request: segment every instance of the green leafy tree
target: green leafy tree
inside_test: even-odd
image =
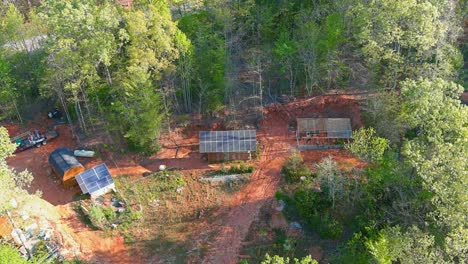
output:
[[[414,78],[418,76],[435,76],[444,71],[450,63],[446,64],[443,62],[450,62],[450,46],[453,40],[449,36],[457,31],[457,25],[451,23],[451,19],[446,19],[446,14],[449,18],[453,13],[452,4],[446,1],[382,0],[380,1],[362,1],[355,5],[350,14],[354,22],[355,29],[355,37],[362,46],[362,50],[371,66],[377,69],[377,74],[382,75],[381,81],[385,88],[395,88],[400,80],[407,78]],[[434,56],[436,57],[434,65]]]
[[[153,1],[149,3],[141,3],[134,8],[125,13],[125,28],[119,32],[125,51],[124,63],[115,74],[116,85],[118,89],[119,102],[112,105],[111,109],[118,113],[113,119],[115,124],[119,124],[121,129],[131,146],[135,149],[149,154],[158,150],[158,143],[162,122],[170,113],[168,99],[162,84],[163,77],[175,69],[174,63],[179,57],[179,51],[174,40],[177,35],[181,34],[172,20],[166,1]]]
[[[116,55],[118,49],[117,34],[119,26],[119,14],[115,5],[106,1],[100,4],[93,0],[80,1],[72,0],[63,1],[50,0],[42,2],[40,16],[48,28],[50,33],[46,46],[47,60],[47,67],[41,93],[45,97],[54,96],[58,97],[69,121],[72,122],[71,117],[75,117],[84,133],[88,131],[93,110],[90,100],[96,92],[96,88],[101,87],[107,81],[109,85],[112,81],[109,68],[112,60]],[[70,105],[75,112],[69,114]]]
[[[14,5],[10,3],[8,4],[3,1],[0,5],[0,14],[2,15],[0,18],[0,31],[2,34],[0,37],[0,45],[8,44],[9,46],[13,46],[16,44],[13,42],[20,40],[21,35],[21,28],[24,22],[24,18]]]
[[[440,251],[436,246],[435,240],[434,236],[422,231],[414,226],[403,232],[399,226],[394,227],[388,227],[383,229],[377,234],[375,238],[367,241],[366,245],[369,251],[376,263],[389,264],[397,262],[402,263],[445,263],[443,256]]]
[[[3,193],[0,197],[0,212],[1,212],[12,207],[11,201],[15,199],[17,203],[19,203],[29,198],[29,193],[24,189],[27,188],[32,180],[32,176],[29,172],[25,171],[17,173],[7,165],[6,158],[10,157],[16,148],[16,145],[10,142],[10,139],[7,131],[4,127],[0,127],[0,193]]]
[[[320,163],[316,164],[317,175],[320,183],[321,189],[325,192],[327,196],[332,202],[332,208],[336,207],[335,206],[336,200],[343,195],[345,181],[342,174],[337,165],[336,161],[333,160],[331,156],[327,156],[329,157],[324,158]]]
[[[180,56],[177,62],[177,74],[179,75],[182,94],[183,107],[186,112],[192,112],[193,101],[194,99],[191,85],[193,80],[192,79],[193,67],[194,46],[185,34],[180,31],[177,31],[175,37],[175,44],[180,53]]]
[[[28,263],[28,261],[21,257],[17,249],[7,244],[0,244],[0,264],[24,264]]]
[[[84,132],[88,131],[96,116],[101,119],[107,117],[110,122],[109,128],[124,137],[133,149],[147,153],[152,153],[158,150],[158,141],[163,121],[168,119],[171,109],[170,93],[165,84],[165,77],[171,75],[176,68],[175,63],[181,53],[189,61],[191,48],[189,42],[173,21],[166,1],[136,1],[133,9],[125,10],[112,1],[102,1],[88,0],[84,1],[70,0],[65,1],[47,0],[41,7],[41,17],[46,22],[50,32],[46,47],[48,58],[46,76],[42,90],[42,96],[57,96],[70,122],[76,119]],[[190,73],[190,63],[185,63],[183,78],[185,97],[189,100],[191,96],[187,77]]]
[[[358,157],[362,159],[367,161],[374,162],[380,160],[383,156],[384,152],[388,149],[389,145],[389,141],[387,139],[383,138],[377,136],[375,129],[371,127],[372,128],[362,128],[358,130],[353,133],[353,141],[350,143],[345,145],[345,148]]]
[[[280,67],[283,72],[288,74],[290,93],[291,96],[294,96],[295,90],[295,62],[298,50],[298,47],[296,41],[289,37],[287,32],[280,33],[279,39],[275,42],[273,52],[278,59],[280,65],[283,65]]]
[[[364,111],[364,116],[368,124],[374,128],[378,136],[388,139],[390,143],[400,145],[402,139],[407,129],[407,124],[398,117],[401,111],[401,99],[396,92],[385,92],[385,93],[369,98],[363,107]]]
[[[2,119],[7,117],[16,116],[22,123],[22,119],[18,107],[17,102],[17,98],[18,94],[16,89],[14,87],[14,81],[11,75],[11,70],[10,66],[6,60],[2,56],[0,52],[0,102],[10,107],[3,109],[4,113]]]
[[[14,88],[11,92],[14,97],[13,104],[20,105],[29,99],[38,95],[38,89],[42,71],[44,67],[42,61],[44,53],[40,46],[45,37],[46,29],[34,10],[31,10],[27,15],[23,15],[13,4],[9,4],[4,1],[0,5],[0,55],[8,64],[10,69],[9,78],[14,84]]]
[[[343,16],[339,13],[333,13],[328,15],[324,21],[322,37],[319,41],[319,45],[321,48],[322,54],[322,67],[324,75],[324,80],[326,83],[328,89],[334,88],[332,87],[338,84],[338,82],[343,76],[345,71],[344,67],[345,67],[341,60],[339,45],[345,41],[344,34]]]
[[[468,109],[461,103],[458,97],[462,90],[462,86],[436,78],[434,81],[420,79],[416,81],[408,80],[402,84],[402,95],[403,99],[402,112],[402,119],[407,121],[409,128],[415,131],[415,136],[406,140],[403,147],[403,153],[415,171],[416,175],[422,179],[423,188],[431,194],[431,202],[434,209],[428,216],[437,227],[438,236],[444,237],[444,243],[448,257],[454,261],[462,260],[467,256],[468,240],[466,239],[468,232],[465,219],[468,211],[466,187],[468,183],[468,169],[466,161],[468,148],[466,140],[468,136]]]
[[[4,114],[3,118],[16,116],[21,123],[22,119],[18,107],[18,99],[20,95],[20,90],[17,86],[22,85],[24,82],[20,82],[20,78],[15,77],[13,69],[18,68],[25,64],[25,57],[22,57],[23,61],[14,61],[25,52],[20,50],[24,47],[25,32],[24,17],[13,4],[2,2],[0,5],[0,100],[2,104],[7,106],[2,109]],[[28,63],[31,64],[31,59]]]
[[[198,108],[196,112],[203,113],[210,113],[218,111],[222,109],[224,104],[227,100],[225,97],[226,91],[226,83],[225,79],[226,69],[226,44],[222,30],[223,26],[218,16],[207,11],[201,11],[201,12],[184,16],[178,22],[178,26],[182,32],[184,32],[193,46],[191,65],[193,65],[190,84],[191,84],[191,94],[196,94],[197,96],[192,98],[192,104]]]

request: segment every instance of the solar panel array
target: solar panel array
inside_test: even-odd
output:
[[[106,187],[114,183],[113,179],[106,165],[103,163],[99,165],[85,171],[81,173],[75,177],[81,189],[84,194],[89,193],[93,193]]]
[[[232,131],[201,131],[199,136],[200,142],[200,153],[219,153],[256,151],[256,130],[234,130]]]

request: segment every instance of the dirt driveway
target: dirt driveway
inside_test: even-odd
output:
[[[288,126],[298,117],[350,117],[354,128],[362,126],[359,104],[351,96],[320,96],[309,99],[295,102],[282,106],[275,106],[265,109],[265,116],[257,133],[259,144],[262,154],[260,160],[255,162],[256,170],[250,182],[228,200],[225,205],[212,214],[212,218],[201,224],[199,232],[205,232],[209,229],[215,234],[214,239],[208,241],[207,252],[202,259],[194,260],[194,263],[237,263],[243,241],[247,236],[251,225],[259,216],[260,209],[267,203],[272,201],[280,179],[280,170],[285,158],[295,149],[294,133],[288,131]],[[78,147],[68,127],[63,125],[57,127],[60,137],[40,148],[27,150],[8,159],[8,164],[19,171],[27,169],[33,173],[34,177],[30,191],[42,191],[42,197],[58,209],[61,218],[57,223],[57,228],[63,231],[63,242],[72,250],[86,261],[93,263],[156,263],[157,256],[139,256],[130,252],[123,242],[122,237],[105,237],[102,231],[93,231],[78,220],[76,213],[69,205],[75,194],[80,191],[77,187],[70,189],[64,188],[52,173],[48,161],[48,156],[55,148],[65,146],[71,148]],[[106,153],[103,158],[84,162],[87,168],[105,160],[114,177],[124,174],[133,174],[140,175],[145,172],[157,170],[160,164],[188,170],[210,169],[214,167],[203,161],[195,148],[184,146],[177,151],[172,148],[164,148],[158,155],[142,158]],[[314,161],[329,154],[347,157],[343,152],[331,150],[311,153],[302,153],[306,161]],[[6,126],[12,135],[19,132],[18,126]],[[191,139],[184,139],[190,144],[196,144],[196,135],[191,135]],[[194,240],[201,239],[201,235],[193,234]],[[31,125],[33,130],[38,125]]]
[[[59,137],[52,140],[45,145],[38,148],[32,148],[16,154],[14,156],[7,159],[7,163],[16,170],[19,171],[27,170],[33,174],[34,178],[29,191],[34,192],[38,191],[42,193],[42,198],[54,205],[62,205],[71,202],[73,197],[79,190],[78,188],[66,188],[61,185],[59,179],[54,175],[48,162],[49,154],[59,147],[68,147],[72,149],[76,147],[76,143],[73,139],[68,126],[64,125],[59,125],[55,127],[59,133]],[[11,137],[23,131],[16,125],[11,125],[7,126]],[[38,129],[42,131],[45,129],[37,124],[28,124],[28,130]]]
[[[280,171],[285,159],[295,148],[294,133],[288,130],[289,125],[294,122],[296,117],[348,117],[352,120],[353,128],[362,127],[362,121],[360,117],[360,106],[352,96],[320,96],[306,100],[294,102],[283,106],[275,105],[265,110],[265,117],[257,134],[262,152],[260,160],[256,165],[256,170],[250,183],[232,197],[226,205],[219,210],[216,224],[209,224],[204,227],[214,229],[218,235],[209,244],[209,251],[201,262],[206,263],[237,263],[243,242],[247,236],[251,224],[258,219],[261,208],[273,200],[280,178]],[[302,153],[306,162],[317,162],[322,158],[331,155],[346,160],[351,156],[343,150],[327,150],[323,151],[309,151]]]

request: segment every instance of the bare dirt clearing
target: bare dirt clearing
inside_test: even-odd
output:
[[[295,134],[289,127],[294,126],[296,117],[350,117],[354,129],[362,126],[359,103],[350,95],[320,96],[305,100],[300,100],[284,105],[276,104],[266,108],[257,133],[261,155],[260,159],[252,163],[256,168],[249,182],[229,191],[210,188],[200,183],[199,178],[207,171],[220,168],[220,164],[208,164],[198,152],[198,132],[202,126],[190,126],[184,129],[179,128],[162,139],[163,148],[159,153],[150,157],[116,153],[101,148],[97,159],[79,160],[88,168],[103,162],[107,164],[113,176],[134,175],[135,179],[141,178],[143,173],[157,171],[160,165],[180,169],[189,186],[179,195],[172,198],[162,207],[154,209],[154,217],[144,222],[144,226],[129,230],[126,238],[116,234],[108,236],[102,231],[93,230],[82,222],[71,205],[75,195],[80,192],[78,188],[66,189],[52,173],[48,161],[48,156],[55,148],[64,146],[72,149],[78,146],[72,136],[68,126],[62,125],[56,126],[61,136],[42,147],[24,151],[8,159],[8,164],[19,171],[27,169],[33,173],[34,179],[30,191],[42,191],[43,199],[56,206],[61,219],[56,219],[56,227],[61,234],[64,245],[70,252],[69,256],[77,256],[93,263],[165,263],[170,262],[211,263],[237,263],[245,240],[253,223],[261,218],[260,210],[274,201],[274,195],[280,180],[280,171],[285,159],[295,147]],[[327,150],[302,152],[305,161],[311,164],[329,155],[352,166],[360,166],[358,162],[343,150]],[[11,137],[20,132],[19,126],[7,125]],[[28,124],[29,129],[40,128],[39,124]],[[225,127],[217,123],[208,127]],[[212,197],[211,201],[205,197]]]
[[[228,200],[225,205],[217,212],[218,218],[215,223],[205,226],[217,234],[208,246],[209,250],[202,259],[202,263],[237,263],[242,245],[248,234],[251,224],[259,218],[260,209],[274,200],[274,194],[277,189],[281,167],[285,159],[295,147],[294,134],[287,128],[294,122],[296,117],[347,117],[351,118],[354,129],[363,125],[360,116],[360,105],[350,96],[319,96],[307,100],[295,102],[285,105],[274,105],[266,109],[265,117],[257,134],[260,145],[262,149],[260,161],[256,164],[256,170],[250,183]],[[302,154],[307,161],[317,161],[331,154],[339,159],[347,159],[351,156],[343,150],[329,150],[320,152],[309,151]]]

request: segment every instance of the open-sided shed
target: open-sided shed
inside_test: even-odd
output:
[[[50,163],[55,174],[60,178],[64,186],[70,187],[76,185],[77,183],[74,177],[85,170],[85,169],[81,163],[77,160],[70,149],[66,148],[58,148],[50,154],[49,159],[49,163]]]
[[[349,118],[297,118],[297,128],[296,135],[297,141],[299,146],[314,145],[327,145],[338,140],[345,140],[347,141],[352,138],[352,131],[351,122]]]
[[[206,154],[209,161],[234,160],[247,160],[252,158],[256,153],[256,130],[233,130],[231,131],[201,131],[199,136],[200,142],[200,146],[199,151]]]

